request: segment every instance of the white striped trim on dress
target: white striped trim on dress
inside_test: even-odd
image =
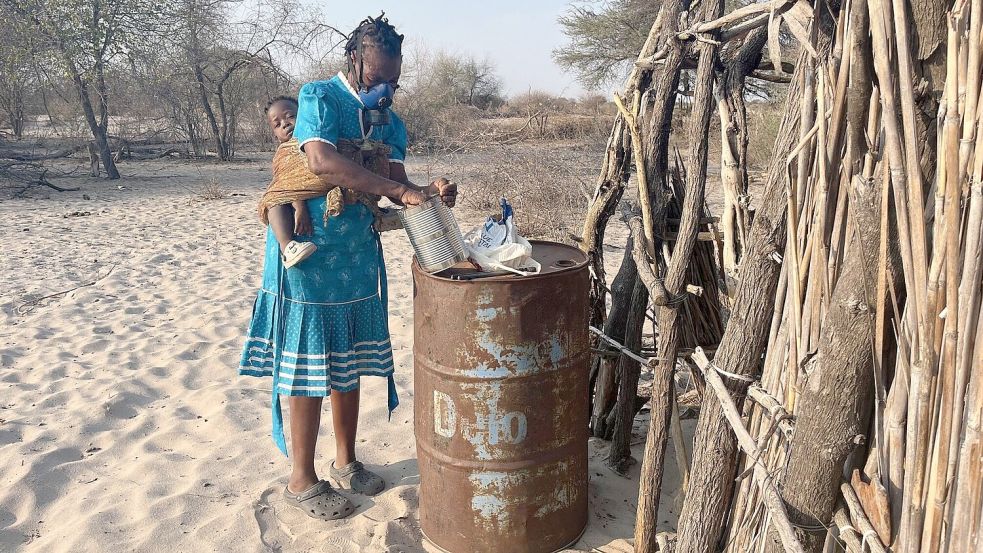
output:
[[[252,376],[272,376],[271,368],[258,368],[254,366],[248,366],[240,365],[238,369],[241,373]]]
[[[325,386],[309,386],[305,385],[291,386],[281,381],[278,385],[278,389],[285,392],[298,391],[322,391],[328,388],[327,382]],[[335,387],[334,382],[329,388],[341,391],[349,391],[359,386],[356,379],[355,381]],[[388,377],[392,372],[390,369],[385,371],[366,371],[358,376],[371,376]]]
[[[384,355],[392,352],[392,347],[390,346],[384,349],[372,350],[363,350],[325,354],[307,355],[309,354],[294,354],[285,352],[281,355],[284,357],[290,357],[299,360],[324,360],[333,357],[344,357],[372,355]],[[276,354],[272,351],[267,349],[257,348],[249,348],[248,352],[250,355],[249,360],[258,360],[260,361],[273,359]],[[263,357],[255,357],[257,353]]]
[[[291,378],[281,376],[279,383],[288,386],[292,386],[295,381],[321,382],[340,381],[349,381],[353,378],[367,375],[372,376],[386,375],[395,370],[393,366],[383,368],[373,367],[357,369],[352,370],[345,373],[319,376]]]
[[[308,305],[339,306],[362,302],[374,298],[378,297],[378,293],[373,295],[357,299],[344,302],[339,302],[335,303],[329,302],[311,302],[292,299],[287,297],[283,297],[284,300],[293,303]],[[260,291],[273,295],[278,295],[278,292],[272,291],[264,288]]]
[[[337,146],[332,142],[326,139],[319,137],[312,137],[305,140],[297,146],[299,150],[303,151],[303,146],[309,142],[320,142],[324,143],[329,144],[337,149]]]
[[[352,347],[370,346],[375,345],[375,346],[384,345],[390,343],[391,339],[383,339],[385,340],[373,341],[362,341],[353,343]],[[247,342],[257,342],[268,345],[275,345],[274,342],[267,339],[255,337],[244,337],[243,340]]]
[[[296,354],[287,352],[283,352],[282,357],[290,357],[299,360],[323,360],[336,357],[345,357],[369,355],[384,355],[392,352],[391,345],[383,349],[371,349],[351,350],[347,352],[335,352],[323,354]]]
[[[391,365],[393,358],[389,355],[382,359],[359,359],[342,362],[332,362],[325,364],[300,364],[282,361],[280,366],[285,369],[302,370],[333,370],[336,368],[345,368],[362,364],[371,364],[380,365],[390,363]]]
[[[305,379],[301,378],[293,379],[280,379],[279,384],[284,386],[297,387],[308,386],[305,382],[314,385],[318,385],[322,382],[345,385],[362,376],[387,376],[394,372],[395,367],[390,366],[385,368],[365,368],[350,372],[347,376],[335,378],[330,377],[326,380]]]
[[[316,373],[326,373],[330,372],[332,376],[343,377],[354,373],[362,368],[375,369],[382,367],[393,366],[393,361],[391,356],[385,359],[375,360],[366,360],[358,361],[356,365],[348,364],[336,364],[305,367],[286,366],[291,364],[284,363],[281,365],[289,369],[296,369],[301,372],[293,372],[280,375],[286,378],[295,379],[300,379],[308,377],[314,377],[323,378],[327,374],[312,374],[306,371],[312,371]],[[343,372],[337,369],[348,369]]]
[[[323,381],[327,382],[329,378],[333,381],[342,380],[348,381],[355,376],[386,376],[395,368],[392,364],[386,363],[387,367],[364,367],[350,370],[345,372],[320,375],[299,374],[289,375],[281,375],[281,379],[280,384],[291,386],[290,381]],[[270,376],[272,373],[270,368],[260,368],[253,366],[240,365],[238,370],[259,376]]]
[[[299,360],[323,360],[332,357],[344,357],[370,355],[382,355],[391,354],[392,347],[388,340],[383,342],[362,342],[354,344],[353,347],[358,347],[367,345],[388,346],[383,349],[366,349],[350,350],[347,352],[334,352],[326,354],[299,354],[291,352],[282,352],[282,357],[290,357]],[[268,348],[264,348],[253,346],[246,351],[250,354],[249,361],[256,360],[260,361],[270,360],[274,358],[275,352]],[[255,353],[263,354],[261,358],[251,355]]]

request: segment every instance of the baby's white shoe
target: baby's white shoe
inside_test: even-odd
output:
[[[284,250],[283,255],[283,261],[284,267],[288,269],[306,259],[316,251],[317,247],[313,242],[304,242],[290,241]]]

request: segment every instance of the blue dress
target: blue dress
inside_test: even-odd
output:
[[[313,237],[304,237],[316,244],[317,250],[307,259],[289,270],[284,270],[278,244],[271,230],[267,232],[262,287],[257,296],[239,367],[239,375],[273,377],[273,438],[278,448],[287,455],[279,395],[325,397],[333,390],[345,392],[357,389],[361,376],[379,376],[389,378],[389,413],[398,405],[393,375],[394,367],[388,325],[385,267],[379,235],[373,227],[374,215],[361,203],[346,205],[341,214],[324,221],[326,200],[322,197],[307,201],[313,225]],[[309,83],[300,90],[298,115],[294,135],[301,145],[314,140],[336,144],[339,139],[357,140],[367,138],[384,142],[392,148],[391,162],[403,162],[406,146],[405,126],[390,112],[391,124],[364,133],[361,122],[361,102],[340,75],[330,80]]]

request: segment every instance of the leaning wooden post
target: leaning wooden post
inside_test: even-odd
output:
[[[756,66],[767,37],[767,29],[762,27],[749,33],[744,42],[729,58],[724,60],[724,68],[715,88],[715,94],[720,119],[721,135],[721,153],[720,174],[722,190],[724,195],[724,204],[720,225],[724,235],[723,244],[723,267],[727,275],[735,280],[738,276],[738,266],[741,252],[745,246],[749,223],[747,187],[747,151],[748,141],[745,102],[745,78]],[[732,290],[726,290],[729,296]]]
[[[593,362],[592,385],[593,392],[590,425],[592,435],[596,437],[607,438],[612,434],[607,421],[611,410],[615,404],[617,396],[616,373],[620,361],[619,357],[600,357]],[[631,299],[638,273],[633,260],[629,257],[624,260],[611,284],[611,305],[603,325],[603,333],[621,343],[625,342],[630,315],[632,310]],[[625,247],[632,248],[632,240],[630,236]]]
[[[669,300],[667,305],[659,310],[658,366],[653,384],[651,399],[651,417],[641,474],[635,533],[635,553],[651,553],[657,551],[657,515],[661,489],[664,459],[670,421],[674,367],[678,348],[682,304],[685,300],[685,277],[696,241],[700,218],[702,214],[707,171],[708,145],[707,137],[714,106],[713,95],[714,70],[718,59],[715,32],[696,47],[699,53],[693,109],[689,129],[689,159],[692,169],[689,173],[677,239],[664,281]],[[719,17],[722,11],[722,0],[709,0],[704,7],[707,21]]]
[[[592,270],[591,324],[599,327],[604,318],[606,290],[604,286],[603,241],[607,222],[616,209],[629,178],[631,167],[631,138],[622,116],[618,113],[609,138],[593,198],[586,214],[580,247],[589,257]],[[649,87],[655,68],[636,65],[627,79],[624,92],[626,97],[634,98]],[[663,15],[667,10],[664,5],[650,31],[637,60],[646,59],[654,55],[663,38],[663,28],[669,19]],[[674,29],[674,22],[669,25]]]
[[[631,142],[620,114],[615,121],[608,139],[605,156],[598,179],[593,199],[588,207],[580,247],[587,254],[592,266],[591,323],[597,327],[604,320],[606,292],[604,288],[603,249],[604,232],[609,219],[620,200],[630,173],[630,149],[626,146]]]
[[[581,248],[588,254],[592,269],[591,324],[599,328],[605,319],[606,293],[603,254],[603,239],[607,222],[620,201],[630,174],[632,158],[639,155],[631,149],[631,134],[626,121],[619,113],[606,149],[605,158],[593,200],[586,215]],[[655,97],[653,104],[643,119],[654,125],[668,120],[678,79],[681,56],[671,52],[664,65],[647,67],[637,62],[626,83],[624,96],[632,102],[651,86]],[[592,387],[597,393],[592,399],[592,429],[595,436],[609,436],[609,430],[605,422],[613,405],[616,392],[616,372],[619,360],[599,360],[592,373]],[[622,331],[613,338],[625,341],[624,332],[637,273],[631,259],[631,253],[626,250],[612,297],[611,315],[620,317],[604,327],[606,331]],[[639,61],[651,58],[676,30],[677,21],[682,10],[682,0],[670,0],[663,4],[639,56]],[[664,178],[664,156],[656,153],[668,149],[668,136],[664,147],[646,150],[648,181],[659,187]],[[673,94],[660,102],[660,89],[671,87]]]
[[[620,474],[626,474],[629,458],[633,422],[637,409],[636,400],[640,368],[639,362],[626,355],[621,355],[618,360],[619,370],[619,381],[617,402],[613,413],[615,418],[607,462],[608,466]],[[636,278],[633,290],[627,329],[625,333],[626,339],[624,344],[629,350],[639,351],[641,346],[642,328],[646,320],[645,313],[648,307],[648,291],[640,280]]]

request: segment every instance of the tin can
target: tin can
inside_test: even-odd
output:
[[[416,255],[417,260],[423,270],[429,273],[439,272],[467,260],[467,255],[462,234],[451,210],[444,205],[439,197],[434,197],[417,206],[408,207],[397,212]]]

